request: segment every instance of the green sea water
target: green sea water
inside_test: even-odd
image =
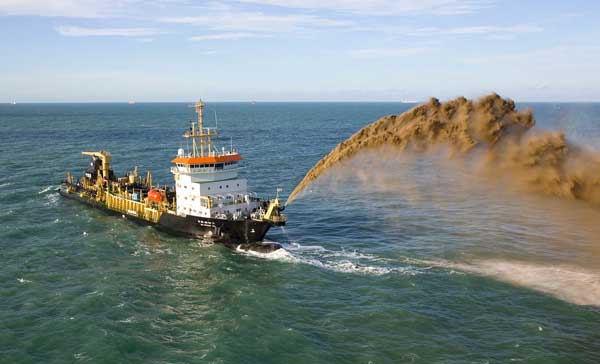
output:
[[[135,167],[153,170],[155,182],[172,184],[169,166],[195,110],[186,103],[142,104],[32,104],[0,105],[0,363],[471,363],[600,363],[600,208],[583,203],[505,190],[503,183],[474,175],[466,165],[442,155],[404,157],[377,150],[337,169],[311,187],[287,209],[289,226],[272,229],[267,239],[281,243],[285,249],[270,255],[246,255],[203,242],[170,236],[62,199],[55,191],[67,170],[78,176],[88,163],[81,150],[111,150],[115,171],[120,174]],[[384,103],[208,103],[208,125],[216,112],[223,145],[235,144],[244,157],[249,186],[263,196],[273,195],[278,185],[288,194],[311,166],[337,144],[363,126],[385,115],[403,112],[413,105]],[[563,130],[571,140],[594,149],[600,140],[600,104],[530,104],[541,128]]]

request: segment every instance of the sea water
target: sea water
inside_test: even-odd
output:
[[[0,105],[0,363],[514,363],[600,363],[600,208],[583,203],[514,191],[446,155],[403,156],[386,151],[372,151],[340,167],[307,189],[294,203],[286,208],[288,226],[271,230],[267,239],[281,243],[285,249],[267,255],[232,251],[205,242],[173,237],[64,199],[55,192],[68,170],[78,177],[89,162],[81,150],[110,150],[117,175],[139,166],[140,174],[151,168],[155,183],[171,185],[170,162],[179,147],[186,146],[182,135],[195,115],[192,103],[133,104],[32,104]],[[244,158],[243,174],[252,190],[271,198],[279,186],[289,193],[310,167],[338,143],[378,117],[404,112],[414,105],[395,103],[208,103],[205,125],[213,125],[217,114],[222,146],[236,145]],[[519,108],[532,106],[540,128],[563,130],[571,140],[594,149],[600,140],[600,104],[518,104]]]

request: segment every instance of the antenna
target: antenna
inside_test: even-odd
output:
[[[215,122],[215,129],[218,129],[218,121],[216,108],[216,106],[214,110]]]

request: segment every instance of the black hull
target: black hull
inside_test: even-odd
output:
[[[224,245],[232,250],[250,250],[263,253],[272,252],[282,247],[276,243],[262,243],[264,238],[272,225],[267,222],[247,219],[243,220],[229,220],[190,216],[183,217],[163,212],[157,223],[107,208],[103,203],[81,197],[76,193],[69,193],[59,188],[58,193],[66,198],[80,202],[111,215],[120,216],[137,224],[145,226],[152,226],[161,231],[180,236],[197,239],[209,239],[216,243]]]

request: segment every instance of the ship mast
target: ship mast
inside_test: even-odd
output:
[[[210,128],[204,128],[203,123],[203,112],[204,104],[202,100],[199,100],[195,105],[195,109],[197,113],[197,123],[191,122],[191,130],[185,133],[184,137],[192,139],[192,157],[205,157],[204,145],[207,144],[206,155],[210,156],[212,148],[211,141],[211,137],[217,136],[217,131]]]

